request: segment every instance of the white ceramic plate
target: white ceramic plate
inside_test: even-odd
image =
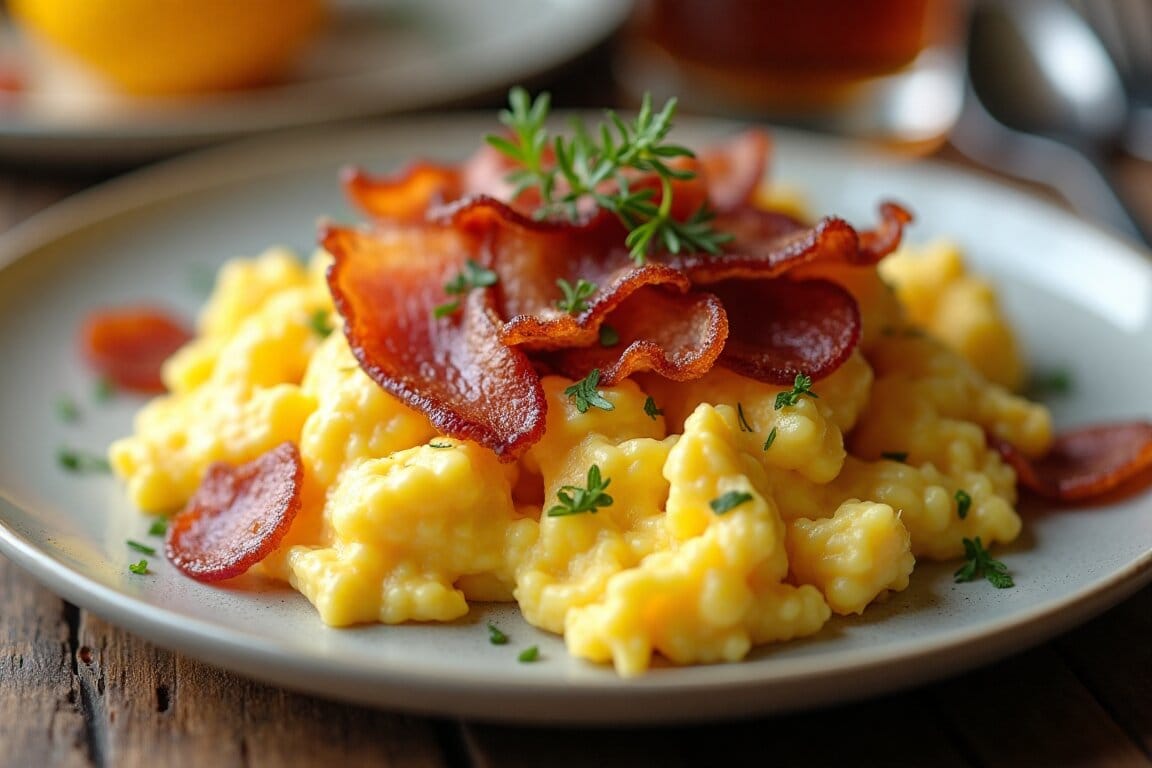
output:
[[[84,90],[71,73],[29,55],[29,89],[6,100],[0,91],[0,155],[47,161],[131,162],[204,144],[269,130],[444,105],[480,95],[491,95],[557,68],[602,41],[622,23],[631,9],[631,0],[332,0],[332,22],[282,85],[195,99],[158,100],[124,99]],[[10,44],[0,25],[0,51]]]
[[[402,120],[380,127],[247,142],[149,170],[66,202],[0,238],[0,360],[4,360],[0,416],[0,550],[64,597],[161,644],[261,679],[348,700],[426,713],[521,721],[621,723],[705,719],[784,711],[897,689],[972,667],[1041,641],[1103,610],[1152,579],[1152,496],[1137,497],[1098,510],[1031,511],[1020,543],[998,551],[1015,576],[1017,587],[998,591],[986,583],[952,584],[952,565],[918,567],[912,588],[857,619],[837,619],[813,639],[761,649],[743,664],[656,669],[640,680],[619,680],[611,670],[567,657],[560,640],[527,627],[511,607],[481,607],[456,624],[334,629],[324,627],[303,598],[287,589],[254,583],[226,590],[185,580],[156,557],[147,576],[129,574],[127,538],[146,540],[147,521],[128,505],[118,484],[107,476],[71,476],[57,467],[54,454],[63,444],[97,451],[129,429],[136,400],[92,403],[91,378],[78,361],[73,340],[79,320],[95,306],[159,299],[190,315],[202,300],[192,275],[227,258],[282,243],[309,252],[318,216],[352,219],[337,183],[337,169],[349,161],[380,171],[414,155],[461,156],[475,147],[491,118]],[[994,276],[1038,366],[1067,366],[1082,385],[1054,408],[1063,425],[1117,418],[1152,417],[1152,267],[1128,245],[1032,199],[942,166],[896,160],[804,136],[778,134],[776,176],[805,190],[815,209],[870,223],[877,201],[890,197],[907,202],[919,215],[909,238],[956,237],[978,268]],[[67,425],[54,417],[54,402],[67,392],[83,405],[84,420]],[[484,623],[492,617],[512,638],[508,646],[489,645]],[[691,122],[681,137],[727,131],[731,126]],[[517,663],[517,650],[539,644],[541,662]]]

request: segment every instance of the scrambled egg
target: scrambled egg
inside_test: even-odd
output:
[[[838,266],[835,277],[857,295],[865,325],[862,343],[843,366],[791,406],[774,407],[780,389],[716,368],[699,380],[680,384],[645,374],[602,391],[615,408],[579,411],[563,391],[573,382],[553,375],[542,380],[548,404],[546,435],[517,463],[502,464],[485,448],[440,436],[426,419],[382,390],[359,369],[340,331],[323,278],[325,253],[306,264],[280,249],[226,264],[199,321],[199,337],[169,361],[163,373],[170,392],[141,409],[132,435],[112,444],[110,458],[136,506],[154,514],[180,509],[212,461],[247,462],[285,439],[298,443],[304,465],[303,508],[279,549],[258,567],[305,594],[326,624],[342,626],[365,622],[450,621],[468,613],[470,601],[516,600],[529,623],[564,636],[570,652],[633,676],[647,670],[656,654],[678,664],[740,660],[756,645],[817,633],[832,614],[858,614],[888,593],[906,588],[917,559],[948,559],[962,555],[964,537],[1007,543],[1019,534],[1014,474],[986,444],[986,431],[1009,440],[1031,456],[1045,452],[1053,436],[1046,410],[1011,393],[1025,370],[1017,345],[988,285],[967,272],[956,248],[939,244],[895,254],[877,270]],[[612,503],[584,514],[548,516],[565,486],[582,487],[592,464],[609,480]],[[958,491],[971,499],[965,515],[958,514]],[[644,408],[649,396],[662,412]]]

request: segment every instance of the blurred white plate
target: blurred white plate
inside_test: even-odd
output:
[[[68,75],[53,68],[44,78],[30,72],[28,90],[11,94],[0,93],[0,156],[56,162],[134,162],[225,139],[283,128],[446,105],[481,96],[500,95],[506,88],[554,70],[607,38],[627,18],[632,0],[335,0],[332,23],[283,84],[211,97],[163,100],[132,99],[76,90]],[[18,38],[0,28],[0,53]]]
[[[150,558],[152,574],[136,577],[126,567],[140,556],[126,547],[126,538],[147,540],[147,521],[126,503],[122,488],[109,476],[71,476],[57,466],[54,455],[63,444],[96,451],[127,431],[139,402],[123,396],[105,405],[93,402],[91,377],[76,359],[76,326],[94,306],[158,299],[191,316],[202,299],[194,275],[228,258],[283,243],[308,253],[319,215],[351,219],[337,182],[338,167],[350,161],[383,170],[415,155],[462,157],[496,124],[492,117],[458,117],[394,120],[381,127],[252,140],[147,170],[66,202],[0,238],[0,360],[4,361],[0,401],[0,550],[60,594],[155,642],[261,679],[348,700],[443,715],[524,721],[626,723],[708,719],[790,710],[884,692],[970,668],[1041,641],[1105,609],[1152,579],[1152,496],[1145,494],[1095,510],[1028,510],[1026,532],[1016,546],[996,550],[1017,579],[1015,589],[996,590],[986,583],[952,584],[953,564],[919,566],[910,589],[855,619],[836,619],[813,639],[762,648],[741,664],[657,669],[639,680],[621,680],[610,670],[567,657],[561,641],[524,625],[512,606],[478,607],[465,619],[448,625],[325,628],[303,598],[284,587],[255,583],[222,590],[181,578],[160,558]],[[775,175],[805,191],[815,209],[870,223],[879,200],[892,197],[908,203],[919,216],[909,238],[956,237],[979,269],[994,276],[1034,358],[1041,366],[1066,366],[1081,386],[1054,407],[1061,424],[1152,416],[1152,267],[1130,246],[1033,199],[945,166],[900,161],[816,138],[778,133]],[[68,425],[54,417],[54,402],[66,392],[83,404],[84,420]],[[686,121],[679,139],[731,130],[731,125]],[[512,638],[508,646],[489,645],[484,623],[491,618]],[[539,644],[541,662],[517,663],[518,649]]]

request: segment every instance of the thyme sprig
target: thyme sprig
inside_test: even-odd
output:
[[[635,119],[630,123],[612,111],[605,112],[606,120],[590,131],[584,123],[574,119],[570,136],[551,136],[545,124],[550,107],[550,94],[542,93],[533,101],[522,87],[510,90],[509,108],[501,111],[499,120],[510,129],[512,136],[488,135],[485,141],[515,162],[517,167],[507,175],[516,196],[532,188],[538,191],[541,203],[535,214],[540,218],[564,217],[574,221],[580,218],[581,207],[589,202],[616,215],[629,230],[626,240],[632,259],[642,264],[651,250],[659,246],[674,254],[682,251],[716,253],[732,236],[712,228],[713,214],[703,205],[683,222],[672,217],[674,182],[694,179],[695,171],[670,165],[674,159],[694,156],[690,148],[666,142],[677,102],[670,98],[658,112],[653,109],[650,95],[646,93]],[[633,190],[629,182],[629,172],[654,175],[659,183],[660,199],[656,203],[656,190],[648,186]]]

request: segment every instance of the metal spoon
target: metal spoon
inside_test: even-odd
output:
[[[977,161],[1054,188],[1082,215],[1113,228],[1130,237],[1152,244],[1152,234],[1140,225],[1114,189],[1105,160],[1125,131],[1127,103],[1122,82],[1100,41],[1081,18],[1059,0],[1012,0],[998,3],[977,3],[973,10],[969,43],[969,81],[963,113],[951,138],[954,147]]]

